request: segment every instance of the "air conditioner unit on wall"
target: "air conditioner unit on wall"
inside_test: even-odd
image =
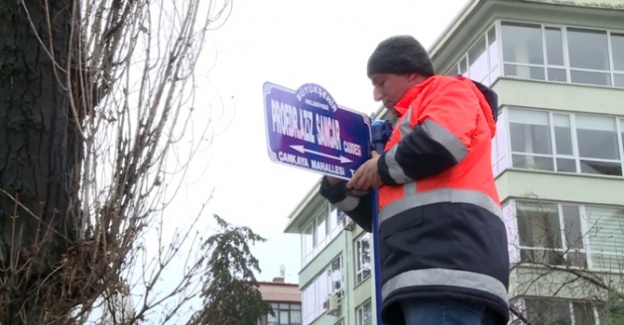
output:
[[[339,316],[341,311],[340,307],[340,303],[336,294],[332,294],[327,297],[327,299],[325,303],[327,310],[326,314],[327,313],[328,315]]]
[[[356,226],[355,222],[349,217],[347,216],[345,216],[344,227],[345,230],[350,231],[354,230]]]

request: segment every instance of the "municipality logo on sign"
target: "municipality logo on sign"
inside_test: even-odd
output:
[[[269,155],[272,161],[302,168],[343,179],[349,179],[358,167],[368,159],[370,154],[369,144],[371,135],[370,130],[371,121],[367,115],[340,106],[326,90],[318,85],[310,83],[293,90],[267,82],[263,86],[266,127]]]

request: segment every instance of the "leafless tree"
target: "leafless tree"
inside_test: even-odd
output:
[[[515,215],[506,217],[510,225],[517,230],[517,237],[510,238],[510,244],[514,251],[519,253],[510,269],[512,279],[510,313],[514,324],[570,324],[573,318],[576,324],[595,324],[596,316],[600,319],[601,325],[624,325],[624,276],[624,253],[611,250],[606,251],[600,247],[606,240],[613,249],[618,249],[618,243],[624,239],[624,211],[610,208],[610,214],[593,213],[587,208],[580,210],[581,205],[543,201],[532,194],[515,200]]]
[[[210,116],[196,119],[194,71],[205,42],[206,33],[221,26],[232,11],[232,1],[166,0],[8,0],[0,2],[0,131],[0,324],[78,324],[105,315],[124,318],[111,320],[116,324],[134,324],[153,316],[149,323],[170,323],[197,291],[193,287],[202,262],[200,256],[190,256],[179,270],[183,274],[166,292],[156,295],[155,287],[182,247],[199,239],[190,225],[170,235],[163,234],[163,210],[175,195],[194,154],[211,143]],[[134,296],[132,309],[117,301],[120,295],[127,297],[130,291]],[[191,220],[202,212],[177,211]],[[151,230],[154,234],[148,242],[146,236]],[[166,305],[156,316],[153,311]],[[157,247],[152,255],[148,247]]]

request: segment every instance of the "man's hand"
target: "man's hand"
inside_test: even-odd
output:
[[[332,186],[337,184],[344,180],[337,178],[329,176],[325,176],[327,180],[328,184]]]
[[[372,157],[361,166],[357,169],[353,176],[347,184],[347,188],[351,189],[362,190],[367,190],[371,188],[379,188],[382,184],[378,171],[378,167],[377,163],[380,155],[373,150]]]

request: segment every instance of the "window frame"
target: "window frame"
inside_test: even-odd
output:
[[[516,198],[506,202],[503,206],[504,211],[509,209],[511,214],[515,216],[512,227],[515,231],[516,238],[510,245],[518,258],[510,264],[527,264],[540,265],[540,263],[534,263],[522,260],[522,250],[534,251],[555,252],[562,254],[566,267],[584,269],[592,271],[605,272],[616,272],[620,270],[620,266],[616,265],[610,268],[600,267],[596,264],[595,255],[615,258],[618,264],[624,264],[624,259],[618,251],[606,253],[602,251],[594,250],[592,240],[590,233],[597,229],[603,229],[594,224],[590,224],[589,219],[588,209],[594,208],[603,209],[624,210],[624,206],[594,204],[592,203],[577,203],[542,200],[535,198]],[[558,229],[561,248],[547,247],[534,247],[521,245],[521,239],[518,205],[523,202],[550,204],[556,205],[557,218],[560,229]],[[577,207],[578,211],[580,225],[579,229],[581,238],[582,248],[570,248],[566,240],[566,231],[568,230],[560,225],[565,224],[565,216],[563,213],[563,206]],[[571,264],[569,258],[569,254],[584,254],[584,265],[579,266]],[[619,240],[624,242],[624,232]],[[622,223],[624,226],[624,212],[622,215]]]
[[[358,306],[356,308],[356,325],[373,325],[375,316],[373,314],[372,301],[373,300],[369,299],[364,302]],[[365,323],[365,318],[364,320],[365,313],[365,309],[371,310],[370,311],[370,323]]]
[[[319,273],[313,278],[302,288],[301,293],[302,300],[301,304],[302,308],[302,324],[309,324],[324,314],[328,310],[324,304],[329,295],[336,294],[340,300],[344,297],[346,288],[345,283],[345,270],[346,270],[342,253],[331,259],[329,263],[323,267]],[[338,259],[339,261],[341,278],[340,279],[340,288],[336,289],[332,287],[333,283],[332,274],[331,274],[333,265]],[[323,293],[327,293],[327,296],[321,296]],[[312,301],[308,301],[311,296]],[[322,281],[323,278],[327,281]]]
[[[304,231],[300,233],[301,253],[301,266],[302,268],[306,266],[328,246],[336,238],[337,238],[344,228],[345,218],[341,211],[332,205],[326,202],[324,202],[319,210],[315,213],[313,218],[303,227]],[[324,222],[324,235],[322,238],[318,238],[317,233],[320,222]],[[311,247],[307,247],[306,236],[311,236],[312,240]],[[331,218],[336,218],[336,221],[331,223],[329,222]],[[310,228],[311,228],[311,234],[306,234]]]
[[[266,301],[270,303],[274,313],[277,321],[276,325],[303,325],[303,313],[302,304],[300,303],[285,301]],[[300,314],[300,323],[292,323],[292,312],[297,310]],[[282,311],[288,311],[288,322],[285,324],[281,324],[281,315],[280,317]],[[270,315],[266,315],[261,318],[260,323],[262,325],[270,325],[268,322],[268,316]],[[289,305],[287,309],[281,307],[285,304]],[[299,306],[294,308],[293,306]]]
[[[521,308],[523,316],[529,319],[529,315],[527,313],[527,300],[532,300],[536,304],[546,304],[556,302],[567,303],[568,307],[569,317],[571,325],[586,325],[577,323],[575,309],[575,305],[579,304],[583,304],[592,309],[593,325],[597,325],[600,324],[601,308],[603,308],[603,302],[595,300],[571,299],[567,299],[539,296],[520,296],[515,299],[514,305]]]
[[[354,266],[355,264],[354,271],[355,276],[354,279],[354,286],[357,286],[365,281],[371,277],[372,273],[372,265],[373,261],[372,256],[372,235],[365,231],[358,235],[354,241]],[[369,258],[368,273],[367,275],[363,275],[366,269],[361,267],[363,263],[361,263],[361,254],[359,246],[362,240],[365,236],[368,237],[369,244],[369,248],[368,252]]]
[[[450,68],[447,74],[462,75],[468,78],[472,78],[470,75],[471,63],[469,57],[470,52],[476,47],[482,39],[485,46],[484,52],[480,55],[485,55],[485,63],[487,68],[482,79],[480,80],[474,80],[490,87],[502,74],[501,65],[501,42],[496,24],[494,22],[470,44],[465,52],[460,57]],[[497,56],[495,65],[493,65],[490,46],[493,46]],[[493,30],[495,44],[491,44],[490,34]],[[462,72],[462,61],[467,71]]]
[[[500,48],[499,55],[499,65],[501,77],[523,79],[536,80],[548,82],[587,85],[611,88],[624,88],[624,84],[616,85],[616,74],[624,79],[624,71],[616,69],[615,65],[613,44],[612,43],[612,34],[624,35],[624,30],[600,28],[575,25],[569,25],[548,23],[510,19],[497,19],[495,22],[497,33],[497,40],[503,40],[502,27],[505,23],[531,25],[540,27],[541,34],[542,52],[543,64],[527,64],[510,61],[505,60],[502,42],[499,42],[498,47]],[[570,61],[570,53],[568,33],[568,29],[602,32],[606,32],[607,44],[607,55],[609,70],[603,70],[579,68],[572,67]],[[546,36],[546,28],[556,28],[561,31],[562,41],[563,66],[557,65],[552,65],[548,63]],[[537,68],[542,68],[544,73],[544,79],[525,78],[511,75],[506,75],[504,69],[505,64],[509,64],[519,66]],[[596,73],[606,73],[609,77],[609,85],[604,85],[592,83],[572,82],[571,71],[591,72]],[[548,69],[565,69],[566,75],[566,81],[549,80]]]
[[[528,108],[517,106],[507,106],[502,109],[506,113],[503,128],[506,139],[505,143],[506,147],[503,155],[500,154],[500,148],[497,149],[498,157],[492,157],[492,165],[495,159],[499,162],[506,157],[508,157],[508,168],[546,172],[561,173],[567,173],[583,175],[606,177],[624,177],[624,116],[619,116],[602,114],[598,114],[587,112],[574,112],[542,109]],[[540,154],[512,150],[512,143],[511,124],[514,123],[511,116],[511,111],[522,111],[546,113],[548,120],[548,129],[550,140],[551,154]],[[593,157],[581,157],[580,152],[578,133],[579,129],[577,125],[578,119],[586,116],[608,118],[614,122],[615,127],[614,131],[618,147],[615,153],[619,156],[619,160],[597,158]],[[555,125],[555,116],[567,116],[569,119],[572,150],[572,155],[566,154],[561,154],[557,152]],[[553,169],[526,168],[514,165],[513,155],[531,156],[545,158],[551,158]],[[582,161],[609,163],[615,165],[619,164],[620,175],[582,172]],[[558,159],[574,160],[575,171],[559,171]],[[505,170],[494,169],[496,177]],[[492,141],[498,141],[496,136]]]

